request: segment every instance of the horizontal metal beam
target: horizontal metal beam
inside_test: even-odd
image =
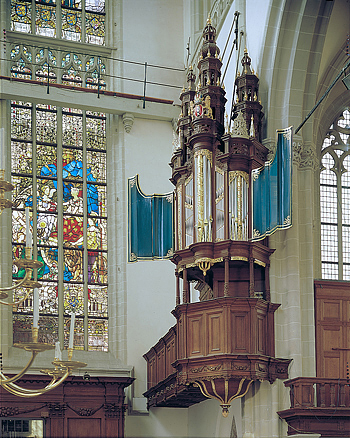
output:
[[[164,121],[171,121],[179,116],[181,108],[177,105],[164,101],[155,102],[149,99],[146,100],[146,106],[144,110],[143,106],[143,96],[122,97],[117,95],[106,95],[101,93],[99,96],[95,93],[91,93],[81,90],[77,87],[73,90],[55,87],[50,85],[50,91],[47,95],[47,88],[46,84],[42,84],[26,83],[4,79],[0,79],[0,99],[18,100],[64,107],[76,108],[120,115],[126,113],[131,113],[138,118],[154,119]]]

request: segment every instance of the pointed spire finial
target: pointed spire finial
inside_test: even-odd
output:
[[[249,136],[251,137],[255,137],[254,119],[253,115],[251,116],[250,131]]]

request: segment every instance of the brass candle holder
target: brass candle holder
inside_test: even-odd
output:
[[[55,349],[54,345],[43,343],[38,341],[39,336],[39,331],[38,327],[32,327],[32,342],[16,343],[12,346],[31,352],[31,357],[26,365],[19,373],[9,378],[0,371],[0,385],[6,390],[14,395],[21,397],[35,397],[45,393],[57,387],[76,369],[84,367],[88,364],[77,361],[72,361],[73,352],[73,348],[68,348],[68,360],[66,361],[55,359],[52,363],[55,368],[41,370],[42,373],[51,376],[52,380],[44,388],[37,390],[32,390],[21,387],[15,383],[25,374],[32,364],[38,353],[45,351]],[[14,285],[8,287],[0,288],[0,304],[11,306],[15,306],[27,299],[33,289],[41,287],[41,283],[31,279],[32,278],[33,270],[42,267],[43,263],[37,260],[32,260],[32,248],[26,246],[25,251],[25,258],[17,259],[12,263],[20,270],[24,269],[25,273],[24,278],[16,281]],[[12,207],[13,203],[4,197],[5,192],[12,191],[14,187],[12,184],[4,180],[4,170],[0,170],[0,216],[4,209]],[[11,302],[2,301],[9,297],[8,293],[21,287],[28,289],[22,298]]]

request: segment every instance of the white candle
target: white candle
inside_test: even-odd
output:
[[[75,317],[75,313],[73,313],[71,314],[71,318],[70,331],[69,344],[68,348],[72,348],[73,350],[74,338],[74,333]]]
[[[4,136],[4,128],[0,128],[0,170],[5,170],[5,154],[6,150]]]
[[[62,358],[60,346],[60,342],[58,340],[55,344],[55,360],[62,360]]]
[[[32,234],[30,230],[30,224],[29,211],[29,207],[27,207],[25,208],[26,216],[26,247],[28,248],[32,248]]]
[[[33,306],[33,326],[34,328],[38,328],[39,314],[39,290],[38,288],[34,288],[33,297],[34,295]]]

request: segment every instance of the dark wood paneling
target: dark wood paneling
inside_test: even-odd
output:
[[[9,418],[45,418],[46,437],[55,438],[124,438],[124,414],[125,410],[124,399],[124,388],[130,385],[134,379],[127,377],[91,377],[89,381],[77,376],[71,376],[62,384],[53,390],[39,396],[30,399],[17,397],[0,388],[0,416],[5,416]],[[17,382],[20,386],[35,390],[45,387],[51,380],[47,375],[31,375],[28,377],[24,377]]]
[[[346,365],[350,358],[350,286],[348,282],[316,280],[315,283],[315,319],[316,341],[316,360],[317,376],[327,378],[346,378]]]
[[[68,436],[76,438],[104,438],[101,432],[101,419],[97,418],[98,419],[80,418],[68,418]]]

